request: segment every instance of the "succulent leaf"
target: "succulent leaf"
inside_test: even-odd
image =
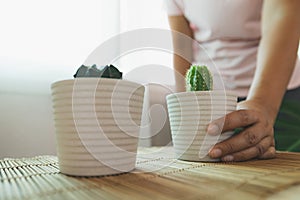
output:
[[[98,77],[107,78],[122,79],[122,72],[120,72],[115,66],[111,65],[109,65],[103,66],[99,68],[94,64],[95,65],[89,66],[81,65],[77,71],[74,76],[74,78],[83,77]]]

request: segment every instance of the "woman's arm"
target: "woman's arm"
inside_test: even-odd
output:
[[[217,144],[210,152],[210,156],[214,158],[220,157],[226,161],[238,161],[245,160],[257,157],[260,158],[271,158],[275,156],[274,139],[273,126],[284,94],[294,68],[297,55],[297,51],[300,34],[300,0],[265,0],[263,8],[262,25],[262,36],[258,52],[257,67],[254,80],[251,86],[247,100],[239,104],[239,110],[231,113],[226,116],[224,121],[221,119],[211,123],[208,128],[208,132],[214,134],[220,129],[224,131],[240,127],[246,128],[241,133],[224,142]],[[225,122],[223,128],[221,126],[222,122]]]
[[[257,67],[255,77],[248,96],[248,100],[252,100],[262,105],[266,105],[269,109],[268,112],[274,121],[277,115],[281,102],[282,98],[285,92],[294,68],[297,57],[298,42],[300,35],[300,0],[265,0],[264,2],[262,24],[262,38],[260,43],[257,61]]]
[[[185,83],[184,79],[186,72],[190,66],[191,65],[192,57],[192,43],[193,33],[189,25],[188,21],[184,16],[180,15],[181,16],[169,16],[169,24],[172,31],[173,46],[174,52],[173,60],[175,73],[175,78],[177,91],[185,91]],[[180,53],[180,55],[179,55],[175,53]]]

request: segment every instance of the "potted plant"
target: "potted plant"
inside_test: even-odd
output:
[[[207,126],[211,121],[221,117],[230,112],[236,109],[237,100],[235,95],[231,92],[223,90],[213,90],[213,80],[212,75],[207,66],[203,65],[192,65],[186,75],[186,92],[174,93],[167,96],[167,104],[171,130],[172,140],[176,156],[179,159],[193,161],[218,161],[218,159],[211,159],[208,155],[209,150],[217,143],[230,137],[234,132],[228,132],[213,136],[207,134]]]
[[[144,95],[144,86],[127,80],[122,80],[122,73],[112,65],[99,68],[94,65],[92,66],[81,66],[77,71],[73,79],[58,81],[51,85],[57,144],[57,151],[60,171],[65,174],[79,176],[94,176],[115,174],[130,171],[135,168],[136,157]]]

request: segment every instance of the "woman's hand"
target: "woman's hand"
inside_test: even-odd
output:
[[[241,161],[256,158],[266,159],[275,157],[275,151],[273,125],[281,103],[284,94],[294,69],[299,42],[300,30],[300,0],[290,0],[286,1],[278,0],[265,0],[263,5],[262,20],[262,36],[258,51],[256,73],[246,100],[238,105],[238,110],[226,115],[225,119],[220,119],[212,122],[208,128],[208,133],[215,134],[238,128],[243,128],[242,132],[233,136],[227,140],[217,144],[210,150],[209,155],[213,158],[220,158],[224,161]]]
[[[259,104],[254,102],[250,100],[247,100],[238,104],[238,110],[228,114],[223,118],[218,119],[210,123],[208,127],[208,133],[213,135],[217,134],[221,132],[231,131],[237,128],[242,128],[241,132],[224,141],[217,144],[209,151],[209,156],[213,158],[221,158],[222,161],[243,161],[255,158],[266,159],[275,157],[275,147],[273,127],[274,121],[274,117],[269,116],[267,110]]]

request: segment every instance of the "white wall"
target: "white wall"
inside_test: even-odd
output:
[[[46,0],[10,0],[8,1],[0,1],[0,21],[1,27],[0,44],[0,158],[30,156],[45,154],[55,154],[56,150],[55,143],[50,91],[50,84],[57,80],[73,78],[72,76],[77,68],[81,65],[92,51],[104,41],[121,32],[139,28],[151,27],[158,28],[167,28],[167,19],[162,8],[162,0],[151,1],[147,0]],[[146,60],[145,64],[151,63],[145,53],[142,52],[133,59],[128,57],[126,61],[140,63],[134,59]],[[156,59],[156,65],[162,59],[166,60],[165,57]],[[147,140],[144,144],[148,146],[152,142]]]
[[[55,142],[54,127],[52,119],[51,96],[44,94],[32,94],[28,93],[24,94],[12,93],[6,93],[2,92],[0,96],[1,101],[0,105],[1,115],[0,119],[1,127],[1,134],[0,157],[8,157],[31,156],[43,154],[55,154]]]
[[[86,58],[97,46],[110,37],[119,32],[119,0],[43,0],[12,0],[8,1],[0,1],[0,21],[1,27],[0,44],[0,158],[7,157],[17,157],[47,154],[55,154],[56,150],[55,144],[54,129],[50,91],[50,84],[57,80],[73,78],[73,74]]]
[[[170,144],[171,138],[165,96],[173,90],[175,82],[171,68],[172,68],[172,53],[157,49],[149,49],[140,47],[142,48],[125,55],[120,58],[120,64],[125,72],[126,72],[125,77],[145,85],[146,87],[144,110],[142,118],[142,126],[140,145],[147,146],[157,146]],[[121,11],[121,32],[140,29],[141,28],[148,28],[169,29],[167,15],[163,7],[163,0],[157,0],[153,1],[145,0],[122,0],[121,3],[122,8]],[[157,38],[158,41],[161,38]]]

